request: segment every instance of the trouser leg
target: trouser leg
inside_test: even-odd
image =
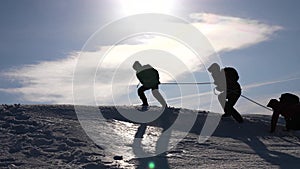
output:
[[[239,112],[233,107],[236,103],[240,96],[240,94],[239,93],[236,93],[232,94],[228,94],[227,96],[227,100],[225,104],[225,109],[224,107],[225,114],[227,113],[233,116],[233,118],[237,121],[241,123],[242,121],[243,123],[243,119]]]
[[[220,103],[221,104],[223,111],[224,109],[224,115],[223,113],[222,117],[226,117],[231,115],[227,110],[226,108],[225,110],[226,102],[227,104],[226,97],[226,92],[224,92],[218,95],[219,104]]]
[[[232,113],[231,114],[235,120],[239,122],[240,123],[244,122],[243,121],[243,119],[239,112],[234,108],[232,108]]]
[[[288,120],[286,120],[286,127],[289,131],[289,129],[296,130],[300,130],[300,115],[296,114],[298,115],[296,115],[292,118]]]
[[[226,92],[224,92],[218,95],[219,104],[220,103],[221,104],[223,111],[224,109],[225,114],[227,114],[226,110],[225,112],[226,97]]]
[[[152,92],[153,95],[158,101],[162,106],[162,107],[166,107],[167,105],[166,101],[165,100],[160,93],[158,89],[153,89]]]
[[[141,100],[142,100],[142,104],[145,106],[149,106],[148,105],[147,99],[144,92],[150,88],[147,88],[143,86],[141,86],[138,90],[138,94]]]

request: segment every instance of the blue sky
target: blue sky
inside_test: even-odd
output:
[[[216,25],[219,30],[218,34],[210,33],[207,38],[217,50],[224,66],[235,66],[240,74],[240,82],[243,88],[243,94],[265,104],[271,97],[279,97],[280,93],[291,92],[300,95],[299,85],[300,79],[299,63],[300,43],[300,24],[298,20],[300,2],[292,0],[283,1],[279,0],[179,0],[165,2],[156,7],[158,3],[146,6],[140,6],[133,4],[134,0],[124,1],[120,0],[84,1],[75,0],[71,1],[54,0],[48,1],[29,0],[25,1],[6,0],[1,1],[0,10],[1,25],[0,30],[0,54],[1,58],[0,67],[1,74],[0,91],[0,103],[72,103],[72,87],[70,74],[64,74],[65,70],[71,71],[73,67],[67,64],[72,64],[90,36],[100,28],[120,18],[145,11],[150,12],[159,12],[183,18],[195,24],[203,24],[203,20],[208,22],[211,17],[218,21],[226,20],[226,29],[236,30],[235,25],[253,29],[262,37],[252,39],[250,34],[242,32],[241,36],[233,43],[231,38],[222,37],[229,32],[222,32],[223,25]],[[266,111],[240,98],[237,106],[244,113],[262,113]],[[172,94],[173,87],[161,86],[167,96]],[[133,99],[133,103],[139,103],[133,90],[129,97]],[[198,81],[203,81],[201,71],[195,72]],[[236,43],[245,43],[244,48]],[[198,14],[195,18],[191,18],[191,14]],[[101,41],[103,46],[111,45]],[[231,46],[230,50],[224,49]],[[224,38],[214,38],[215,36]],[[202,87],[201,92],[205,92]],[[101,104],[101,99],[97,102]],[[177,106],[174,101],[173,105]],[[207,20],[205,16],[209,16]]]

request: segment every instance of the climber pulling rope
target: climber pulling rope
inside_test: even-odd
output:
[[[180,83],[172,82],[168,82],[164,83],[161,83],[161,85],[200,85],[213,84],[213,82],[194,82],[196,83],[190,82],[178,82]],[[241,94],[241,98],[242,97],[251,102],[270,111],[271,111],[273,110],[269,108],[250,98],[246,96]],[[139,85],[138,83],[137,88]],[[214,92],[216,94],[217,96],[216,92]],[[215,91],[215,89],[213,90]]]

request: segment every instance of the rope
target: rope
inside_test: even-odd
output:
[[[213,84],[213,82],[197,82],[199,83],[195,82],[197,83],[189,82],[178,82],[180,83],[172,82],[168,82],[164,83],[160,83],[160,84],[165,85],[191,85],[195,84],[200,85],[209,84]],[[272,109],[265,106],[252,99],[250,99],[250,98],[246,96],[241,94],[241,98],[242,97],[253,103],[266,109],[270,111],[272,111]],[[214,88],[214,94],[217,95],[216,91],[215,90]],[[136,86],[138,87],[140,84],[140,83]]]
[[[214,84],[211,82],[201,82],[197,83],[189,82],[178,82],[180,83],[173,82],[170,82],[166,83],[162,83],[160,84],[167,85],[186,85],[201,84]]]
[[[213,82],[200,82],[196,83],[190,82],[178,82],[180,83],[172,82],[167,82],[165,83],[159,83],[162,85],[195,85],[193,84],[200,85],[209,84],[213,84]],[[139,82],[138,85],[136,87],[137,89],[140,85],[140,84]]]
[[[241,98],[242,97],[253,103],[266,109],[270,111],[274,111],[272,109],[261,104],[254,100],[249,98],[249,97],[246,96],[241,94]],[[234,90],[228,90],[231,92],[236,93]],[[214,89],[215,95],[217,95],[215,91]]]
[[[270,111],[271,111],[273,110],[259,103],[258,102],[251,99],[250,98],[243,95],[240,96],[248,100],[253,103],[257,104],[257,105],[262,107]]]
[[[265,106],[252,99],[250,99],[250,98],[246,96],[241,94],[241,98],[242,97],[253,103],[266,109],[270,111],[274,111],[272,109]],[[218,95],[216,92],[216,88],[214,88],[214,94],[217,95]],[[233,90],[229,90],[230,92],[237,93],[237,92]]]

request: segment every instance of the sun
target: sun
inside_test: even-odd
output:
[[[175,4],[175,1],[173,0],[120,0],[121,8],[123,14],[126,15],[131,15],[145,13],[156,13],[171,14]]]

